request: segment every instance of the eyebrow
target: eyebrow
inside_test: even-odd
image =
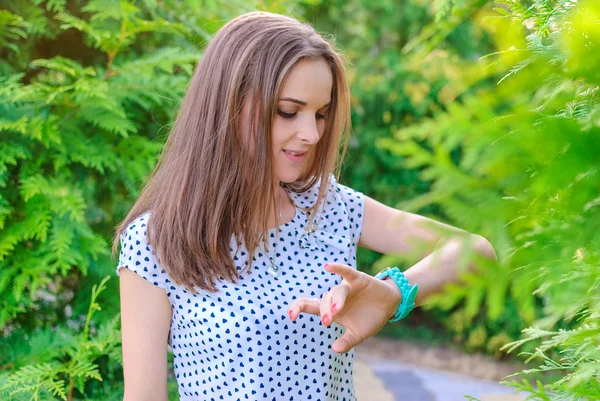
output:
[[[305,102],[297,99],[286,97],[285,98],[281,98],[278,100],[283,101],[287,101],[291,102],[304,106],[305,106],[308,104]],[[328,103],[322,107],[321,108],[329,107],[331,104],[331,102]]]

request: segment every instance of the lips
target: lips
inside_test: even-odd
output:
[[[283,151],[293,156],[302,156],[306,153],[308,152],[304,151],[296,150],[291,150],[283,149]]]
[[[282,150],[287,158],[288,159],[292,162],[295,163],[300,163],[305,159],[307,151],[293,150],[282,149]]]

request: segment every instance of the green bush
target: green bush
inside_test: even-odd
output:
[[[536,0],[528,8],[515,1],[502,1],[495,12],[509,17],[503,20],[496,17],[488,29],[496,35],[499,51],[485,59],[485,65],[460,78],[472,87],[489,76],[500,76],[498,88],[478,90],[423,123],[397,130],[393,139],[380,139],[379,146],[404,158],[405,167],[421,169],[420,178],[432,184],[428,193],[401,203],[403,209],[417,211],[431,204],[438,205],[443,217],[457,225],[485,236],[494,244],[500,259],[500,267],[483,267],[478,273],[464,274],[465,286],[451,285],[429,305],[451,310],[454,318],[464,325],[480,319],[480,306],[485,305],[484,317],[489,324],[505,320],[506,306],[517,305],[510,319],[532,327],[524,331],[524,339],[503,346],[510,351],[527,344],[533,352],[526,352],[530,359],[542,358],[543,366],[522,373],[557,371],[564,377],[560,380],[532,386],[526,378],[512,385],[530,392],[533,400],[600,400],[600,231],[600,158],[600,69],[598,63],[600,48],[600,9],[597,2],[544,1]],[[484,333],[471,333],[469,343],[483,343]],[[451,155],[461,154],[457,163]]]
[[[91,317],[102,308],[96,301],[97,296],[106,288],[104,284],[110,277],[106,277],[97,287],[93,286],[90,306],[83,327],[64,327],[57,330],[47,328],[33,333],[25,339],[19,336],[13,336],[2,346],[3,355],[10,357],[12,363],[19,367],[12,375],[0,376],[0,395],[16,400],[45,399],[51,394],[65,400],[72,400],[75,389],[84,394],[87,379],[103,380],[98,361],[102,362],[103,368],[113,367],[105,375],[111,382],[105,383],[103,390],[113,394],[110,399],[119,399],[116,390],[122,390],[122,386],[111,383],[114,378],[114,368],[121,364],[120,333],[118,326],[120,317],[118,314],[97,329],[92,337]]]

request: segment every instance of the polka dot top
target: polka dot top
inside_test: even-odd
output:
[[[174,370],[181,400],[323,400],[356,401],[353,379],[353,365],[354,349],[340,355],[332,351],[332,343],[344,334],[344,327],[334,322],[328,327],[322,325],[319,316],[303,313],[292,323],[287,314],[289,305],[298,297],[320,297],[343,279],[339,276],[325,271],[323,267],[328,262],[344,263],[356,269],[356,249],[362,226],[364,203],[364,194],[338,183],[331,174],[325,203],[320,206],[315,230],[305,230],[309,215],[297,207],[295,215],[290,221],[269,231],[269,247],[271,258],[278,268],[278,278],[268,272],[271,262],[262,245],[256,250],[252,271],[245,268],[247,252],[242,243],[239,250],[233,237],[230,250],[236,267],[242,274],[236,285],[222,280],[217,282],[217,294],[197,288],[196,296],[173,282],[159,264],[146,240],[146,226],[151,212],[143,214],[130,223],[121,236],[121,249],[117,275],[121,266],[129,269],[166,291],[172,307],[172,315],[169,342],[174,358]],[[288,192],[295,205],[303,207],[312,206],[316,201],[320,182],[304,193]]]

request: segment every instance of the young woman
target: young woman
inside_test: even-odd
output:
[[[337,182],[333,172],[343,156],[349,125],[349,91],[342,59],[312,27],[288,17],[254,11],[231,20],[215,35],[198,65],[161,158],[133,208],[117,230],[114,246],[122,245],[117,272],[120,276],[125,400],[167,400],[167,346],[172,349],[181,400],[355,400],[352,372],[354,346],[380,330],[393,316],[397,320],[447,283],[457,280],[458,253],[462,247],[495,258],[493,247],[484,238],[383,204]],[[355,269],[357,245],[385,253],[419,252],[423,259],[403,274],[397,270],[373,277]]]

